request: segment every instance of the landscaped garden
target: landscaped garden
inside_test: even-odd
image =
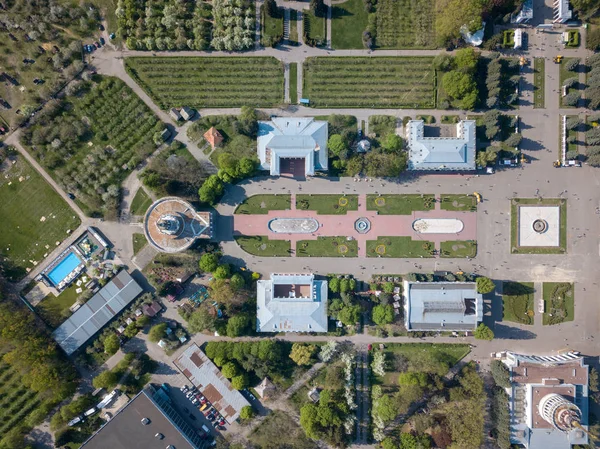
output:
[[[320,236],[315,240],[301,240],[297,241],[296,252],[297,257],[358,257],[358,242],[355,240],[349,240],[345,237],[324,237]]]
[[[303,11],[303,35],[305,43],[312,46],[322,46],[326,44],[326,17],[323,15],[316,15],[311,9]]]
[[[332,6],[332,21],[331,25],[332,31],[332,47],[336,49],[363,49],[362,32],[367,27],[368,19],[368,13],[366,12],[363,0],[347,0],[342,3],[337,3]]]
[[[234,214],[267,214],[271,210],[289,210],[291,207],[291,195],[287,194],[274,195],[270,194],[259,194],[246,198],[235,210]]]
[[[80,294],[75,291],[79,288],[73,283],[57,296],[50,294],[47,296],[35,307],[36,311],[47,324],[52,328],[56,328],[69,317],[72,313],[69,309],[76,302],[80,295]]]
[[[408,236],[392,236],[388,237],[380,237],[376,240],[367,240],[367,257],[406,258],[426,258],[433,257],[435,249],[434,243],[426,240],[413,240]]]
[[[567,205],[565,199],[557,198],[546,198],[542,199],[534,198],[513,198],[511,201],[511,254],[564,254],[567,250]],[[548,247],[530,246],[519,246],[519,206],[526,206],[524,205],[541,206],[559,206],[559,245],[555,247],[553,246]]]
[[[567,108],[574,107],[578,105],[582,93],[585,86],[579,83],[579,76],[578,71],[580,67],[580,58],[568,57],[567,58],[563,58],[559,65],[559,89],[558,93],[560,97],[560,105]],[[566,95],[563,95],[566,91]]]
[[[426,49],[436,48],[436,35],[434,25],[436,17],[435,2],[428,0],[378,0],[375,5],[377,18],[375,38],[376,47],[384,49],[401,49],[405,48]]]
[[[531,282],[505,282],[503,285],[503,291],[502,295],[503,303],[503,320],[529,325],[534,324],[534,284]]]
[[[426,211],[433,210],[435,206],[435,196],[430,194],[397,194],[383,195],[367,194],[367,210],[375,210],[381,215],[410,215],[415,211]]]
[[[252,255],[270,257],[286,257],[290,256],[291,250],[290,240],[272,240],[265,236],[247,236],[234,236],[237,243],[243,250]]]
[[[545,58],[534,58],[534,71],[533,69],[534,77],[534,108],[545,108]]]
[[[138,254],[147,244],[148,242],[144,234],[140,233],[134,233],[132,237],[133,248],[133,252],[134,256]]]
[[[65,190],[74,194],[78,205],[90,216],[103,216],[108,219],[115,219],[118,211],[121,183],[137,165],[155,151],[157,144],[162,142],[160,135],[164,127],[146,104],[123,82],[116,78],[104,78],[98,83],[80,85],[80,95],[69,97],[64,101],[39,113],[33,126],[26,128],[22,137],[31,152]]]
[[[0,232],[0,257],[3,261],[5,275],[11,280],[17,280],[24,276],[28,268],[32,268],[43,260],[45,255],[51,252],[56,246],[57,241],[61,242],[68,237],[67,230],[76,231],[81,221],[68,205],[22,156],[13,155],[0,170],[0,220],[2,224],[2,232]],[[16,161],[13,165],[10,160]]]
[[[345,214],[349,211],[354,211],[358,210],[358,195],[346,195],[324,194],[311,195],[307,194],[296,194],[296,208],[299,210],[310,210],[315,211],[319,214],[328,215],[340,215]]]
[[[128,72],[134,79],[162,109],[185,106],[197,109],[215,107],[239,107],[244,105],[254,107],[270,107],[283,103],[283,64],[273,57],[162,57],[134,57],[125,59],[125,65]]]
[[[139,216],[144,215],[152,203],[152,198],[148,195],[144,189],[140,187],[136,193],[131,203],[130,207],[130,211],[131,215]]]
[[[477,210],[477,200],[475,196],[470,194],[442,194],[440,198],[441,202],[440,206],[442,210],[455,211],[473,211],[473,212]]]
[[[574,283],[543,282],[543,299],[545,304],[543,318],[543,325],[551,325],[574,320]]]
[[[441,257],[448,258],[472,258],[476,256],[477,252],[477,241],[467,240],[462,241],[460,240],[455,241],[447,241],[441,242],[440,247],[440,253]]]
[[[284,12],[283,8],[278,8],[274,0],[264,2],[261,8],[261,44],[266,47],[275,47],[283,38],[283,32]]]
[[[398,118],[394,116],[384,115],[370,115],[368,125],[369,134],[374,134],[377,138],[381,139],[391,134],[395,134]]]
[[[311,57],[306,59],[303,79],[304,85],[303,96],[310,99],[311,106],[319,108],[325,107],[336,108],[352,107],[399,108],[435,108],[435,75],[431,57]]]

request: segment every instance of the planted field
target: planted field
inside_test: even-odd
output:
[[[310,210],[315,211],[319,214],[328,215],[340,215],[345,214],[349,211],[354,211],[358,210],[358,195],[308,195],[298,194],[296,197],[296,208],[299,210]]]
[[[545,303],[545,311],[543,315],[543,325],[551,325],[574,320],[574,283],[565,283],[545,282],[543,285],[543,299]]]
[[[433,252],[435,248],[433,242],[422,240],[413,240],[409,237],[389,236],[391,237],[380,237],[376,240],[367,240],[367,257],[406,258],[424,258],[433,257]]]
[[[27,268],[34,268],[33,262],[39,263],[44,259],[44,255],[54,250],[57,241],[62,241],[68,236],[67,230],[74,231],[80,224],[79,218],[69,206],[23,157],[15,156],[15,164],[9,163],[4,165],[5,169],[0,169],[0,220],[2,224],[2,232],[0,232],[0,258],[7,259],[6,274],[11,280],[16,280],[24,276]]]
[[[304,83],[303,96],[309,98],[313,107],[325,107],[340,108],[344,107],[403,108],[435,108],[435,75],[431,57],[312,57],[306,59],[304,67]]]
[[[250,254],[258,256],[275,257],[290,257],[291,247],[290,241],[284,240],[271,240],[266,236],[236,236],[235,239],[238,245],[245,251]]]
[[[436,38],[434,25],[435,21],[435,2],[430,0],[379,0],[376,6],[377,22],[376,47],[381,48],[397,49],[410,48],[431,49],[436,48],[435,38]],[[359,35],[362,30],[356,30]]]
[[[288,194],[278,195],[258,194],[260,195],[254,195],[244,200],[235,210],[234,214],[267,214],[271,210],[287,210],[291,208],[291,196]]]
[[[240,107],[245,105],[255,107],[271,107],[283,102],[283,67],[281,62],[271,57],[151,57],[135,57],[125,59],[126,70],[134,79],[163,110],[173,107],[189,106],[196,109],[212,107]]]
[[[24,424],[30,414],[40,407],[42,400],[38,394],[26,388],[21,381],[21,375],[14,370],[7,364],[1,361],[0,356],[0,435],[5,436],[11,429]]]
[[[534,324],[534,288],[533,283],[529,282],[517,283],[519,282],[507,282],[503,284],[503,320],[515,322],[530,325]]]
[[[364,5],[363,0],[346,0],[345,2],[336,4],[332,6],[332,25],[331,23],[332,34],[331,38],[332,42],[332,47],[336,49],[363,49],[362,32],[366,29],[368,21],[368,15]]]
[[[428,194],[405,194],[377,195],[371,194],[367,196],[367,210],[375,210],[382,215],[410,215],[415,211],[426,211],[434,209],[435,205],[435,199],[434,195]]]
[[[477,207],[477,201],[474,195],[465,194],[467,195],[456,194],[446,194],[441,196],[441,204],[440,206],[442,210],[457,211],[476,211]]]
[[[318,240],[301,240],[297,242],[296,253],[297,257],[357,257],[358,253],[358,244],[356,240],[347,241],[346,237],[318,237]]]
[[[441,242],[440,247],[441,257],[448,258],[472,258],[476,256],[477,252],[477,245],[476,241],[469,240],[467,241],[462,241],[459,240],[455,241],[449,241]]]
[[[534,108],[545,108],[545,58],[534,58]]]

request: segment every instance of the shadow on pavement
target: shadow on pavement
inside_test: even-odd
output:
[[[495,339],[523,340],[535,339],[537,335],[533,332],[527,330],[505,325],[499,323],[495,323],[493,330],[495,335]]]

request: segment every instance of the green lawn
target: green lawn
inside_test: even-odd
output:
[[[380,237],[376,240],[367,240],[367,257],[374,257],[401,258],[426,258],[433,257],[432,252],[436,246],[431,242],[423,240],[413,240],[409,237],[389,236],[391,237]]]
[[[381,195],[369,194],[367,197],[367,210],[375,210],[382,215],[410,215],[415,211],[426,211],[434,209],[435,205],[435,196],[430,194],[401,194]]]
[[[139,216],[144,215],[152,203],[153,201],[143,188],[140,187],[136,193],[131,203],[130,210],[131,215]]]
[[[385,137],[390,134],[394,134],[396,130],[396,123],[398,119],[394,116],[382,115],[369,115],[369,121],[368,126],[369,134],[375,134],[379,138]]]
[[[577,140],[571,143],[567,142],[567,152],[575,151],[579,152],[577,142],[578,133],[577,129],[572,130],[568,128],[567,133],[567,139],[573,137]],[[562,133],[561,131],[560,136],[561,141],[559,147],[559,155],[560,155],[559,159],[562,160]],[[567,121],[578,118],[578,115],[568,115],[566,117]]]
[[[534,58],[534,108],[545,108],[545,58]]]
[[[562,59],[559,69],[559,86],[558,93],[560,100],[560,106],[564,108],[574,108],[574,106],[568,106],[564,104],[563,100],[562,91],[562,87],[567,79],[571,78],[575,78],[579,79],[579,75],[578,72],[569,71],[565,68],[568,62],[574,59],[580,59],[578,58],[571,58],[567,57]],[[574,92],[583,93],[578,89],[579,83],[574,86],[567,89],[567,93]]]
[[[260,194],[258,195],[254,195],[244,200],[235,210],[234,214],[268,214],[268,210],[287,210],[291,208],[291,195],[287,194],[276,195],[268,194]]]
[[[57,296],[50,294],[39,303],[36,307],[37,312],[47,324],[54,328],[58,327],[63,322],[71,315],[69,308],[75,303],[79,296],[76,292],[77,286],[73,283]]]
[[[435,108],[436,80],[431,57],[329,57],[310,57],[305,60],[303,83],[304,92],[303,96],[310,99],[313,108]]]
[[[456,241],[449,241],[441,242],[440,248],[441,252],[441,257],[448,258],[464,258],[468,257],[472,258],[476,256],[477,252],[477,242],[470,240],[462,241],[458,240]]]
[[[457,124],[460,120],[460,116],[456,115],[442,115],[441,118],[441,123],[444,124]]]
[[[363,49],[362,34],[363,30],[367,27],[368,18],[368,14],[365,9],[363,0],[347,0],[344,2],[333,5],[332,10],[332,21],[331,25],[332,31],[332,47],[335,49]]]
[[[320,17],[316,16],[312,11],[308,10],[304,10],[303,13],[304,22],[303,23],[305,36],[310,40],[314,41],[318,45],[326,45],[326,16]]]
[[[441,200],[441,209],[451,211],[476,211],[477,207],[477,201],[474,195],[468,194],[442,194],[440,198]]]
[[[7,275],[10,280],[18,280],[26,274],[26,269],[35,267],[32,261],[41,263],[46,253],[50,253],[56,246],[57,241],[62,241],[68,237],[67,231],[77,229],[80,224],[80,220],[71,208],[22,156],[15,156],[16,164],[10,164],[6,170],[0,171],[0,220],[2,227],[0,234],[0,258],[7,258]]]
[[[297,257],[357,257],[358,253],[358,244],[356,240],[347,240],[346,237],[318,237],[318,240],[301,240],[297,242],[296,253]]]
[[[545,198],[540,201],[536,198],[513,198],[511,202],[511,254],[564,254],[567,250],[567,205],[565,199],[553,198]],[[560,224],[559,247],[524,247],[518,246],[518,209],[519,205],[560,205]]]
[[[354,211],[358,210],[358,195],[350,195],[320,194],[316,195],[298,194],[296,197],[296,208],[299,210],[312,210],[317,212],[317,214],[330,215],[340,215],[345,214],[349,211]]]
[[[507,282],[503,284],[503,320],[529,325],[534,324],[534,284],[531,282]]]
[[[543,297],[545,304],[545,312],[543,315],[543,325],[559,324],[560,323],[574,320],[574,283],[543,282]]]
[[[290,45],[298,45],[298,30],[297,11],[293,9],[291,10],[290,11],[290,24],[289,37],[288,41]]]
[[[262,27],[261,34],[261,42],[263,46],[268,47],[273,46],[273,43],[278,43],[283,37],[284,14],[282,8],[277,8],[277,15],[274,17],[270,16],[264,9],[264,4],[261,8]]]
[[[139,253],[139,251],[143,249],[147,244],[148,243],[146,238],[144,234],[140,233],[134,233],[132,237],[133,237],[133,250],[134,256]]]
[[[289,90],[290,104],[298,104],[298,63],[294,62],[290,63],[289,70]]]
[[[275,257],[290,257],[291,248],[290,241],[286,240],[271,240],[266,236],[235,236],[235,239],[238,245],[245,251],[250,254],[258,256]]]
[[[161,109],[182,106],[187,106],[198,109],[210,107],[240,107],[245,105],[255,107],[269,107],[281,104],[283,100],[283,63],[272,57],[187,57],[138,57],[126,58],[125,65],[127,71]]]

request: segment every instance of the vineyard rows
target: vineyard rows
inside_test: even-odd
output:
[[[435,2],[428,0],[378,0],[377,5],[377,24],[376,45],[380,48],[436,48],[434,23],[435,19]]]
[[[137,57],[126,59],[126,70],[162,109],[187,106],[199,109],[211,107],[240,107],[246,105],[256,107],[271,107],[283,102],[283,67],[281,62],[272,57],[230,57],[226,58],[212,57],[195,58],[191,57],[182,58],[178,57],[152,58]]]
[[[393,107],[410,108],[435,108],[435,91],[436,87],[435,74],[432,64],[433,58],[429,57],[355,57],[351,58],[316,57],[307,59],[304,68],[304,97],[309,98],[313,107],[350,107],[355,108],[364,107],[387,108]]]
[[[38,397],[37,393],[26,389],[21,383],[20,376],[11,368],[7,365],[0,362],[0,402],[0,436],[6,435],[10,430],[20,424],[30,413],[34,411],[41,401]]]

